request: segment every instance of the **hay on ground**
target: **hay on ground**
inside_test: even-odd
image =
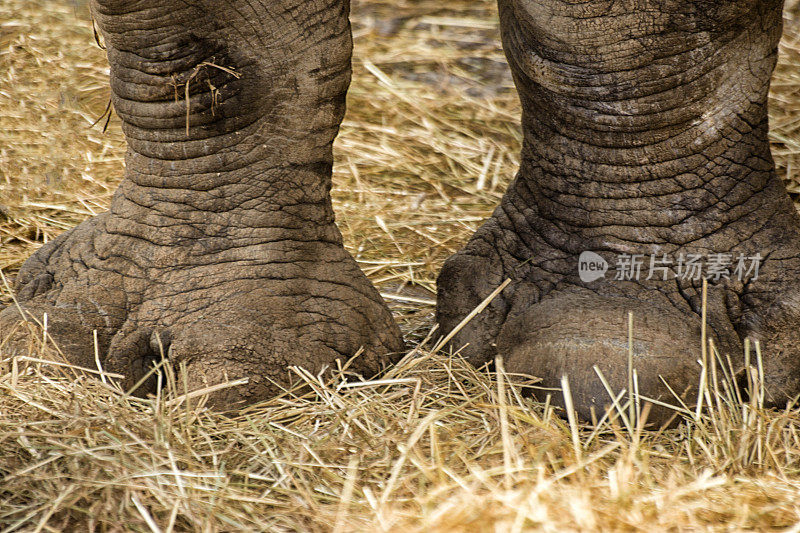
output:
[[[630,418],[628,391],[612,391],[618,404],[595,426],[577,424],[523,394],[536,380],[469,366],[456,356],[433,350],[432,318],[436,275],[444,259],[458,249],[495,206],[516,169],[520,142],[519,107],[500,47],[494,1],[456,2],[361,0],[352,5],[356,53],[347,117],[336,145],[334,203],[347,246],[390,303],[414,349],[402,364],[366,383],[344,370],[324,379],[295,368],[299,388],[230,417],[206,410],[202,395],[186,396],[180,369],[166,372],[161,396],[143,401],[116,389],[107,375],[82,373],[61,364],[57,350],[42,332],[35,332],[28,356],[0,361],[0,531],[285,531],[445,531],[751,529],[795,528],[800,519],[800,419],[794,406],[782,411],[764,410],[757,396],[744,399],[724,376],[725,354],[709,361],[719,365],[718,382],[708,382],[703,413],[686,413],[680,429],[658,432],[641,429],[646,410]],[[103,52],[95,46],[85,4],[78,0],[4,0],[0,47],[0,268],[10,279],[36,247],[105,208],[122,173],[124,145],[117,118],[112,115],[104,134],[108,71]],[[771,97],[772,142],[777,165],[791,192],[800,195],[800,29],[797,2],[790,1]],[[11,303],[10,291],[0,285],[0,306]]]

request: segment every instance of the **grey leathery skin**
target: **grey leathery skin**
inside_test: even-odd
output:
[[[559,387],[561,375],[568,374],[579,413],[588,418],[592,406],[600,413],[611,400],[593,370],[598,365],[617,392],[627,387],[627,314],[634,312],[634,361],[643,395],[676,404],[662,378],[692,401],[698,384],[700,351],[701,280],[677,271],[680,256],[761,257],[757,275],[711,277],[708,292],[708,335],[741,373],[744,338],[760,340],[765,354],[765,379],[770,400],[778,405],[800,392],[799,325],[800,221],[781,181],[776,177],[768,143],[767,94],[781,34],[781,2],[666,1],[602,2],[563,2],[555,0],[499,0],[504,47],[521,98],[524,139],[519,173],[494,213],[460,251],[446,262],[438,280],[437,319],[447,332],[507,278],[513,282],[453,340],[452,345],[477,365],[503,355],[507,370],[541,376],[545,387]],[[624,254],[674,259],[665,276],[617,278],[613,266]],[[583,251],[595,252],[613,267],[606,276],[586,283],[579,278],[578,259]],[[654,408],[650,421],[661,422],[672,413]]]
[[[190,389],[246,377],[250,383],[213,394],[211,403],[222,409],[265,398],[278,392],[292,364],[317,372],[364,349],[351,370],[371,375],[390,363],[403,348],[401,335],[381,297],[343,247],[330,202],[332,143],[344,114],[352,47],[347,2],[332,0],[163,2],[98,0],[91,10],[107,46],[113,107],[122,120],[128,146],[125,175],[108,212],[87,221],[44,246],[26,262],[17,278],[17,296],[25,312],[40,319],[47,312],[51,333],[74,363],[94,368],[92,330],[97,330],[104,369],[126,375],[123,385],[132,386],[160,356],[159,338],[172,364],[187,364]],[[20,319],[14,305],[0,313],[0,325]],[[189,84],[188,120],[184,91]],[[153,380],[138,393],[152,392]]]

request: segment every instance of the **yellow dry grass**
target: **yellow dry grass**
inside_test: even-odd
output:
[[[645,431],[628,418],[625,394],[610,419],[593,428],[561,420],[549,406],[535,403],[521,393],[529,384],[501,371],[476,370],[455,357],[433,350],[433,339],[423,340],[432,325],[435,277],[444,259],[458,248],[491,211],[515,171],[519,146],[518,105],[499,45],[495,7],[490,0],[452,2],[360,0],[353,7],[356,54],[348,114],[336,147],[334,203],[348,247],[391,304],[415,350],[402,363],[373,382],[362,383],[344,371],[325,381],[296,369],[305,388],[250,408],[233,418],[205,410],[202,397],[185,398],[180,373],[165,372],[166,385],[159,399],[142,400],[126,396],[105,379],[92,378],[38,359],[57,359],[56,350],[45,337],[31,346],[30,358],[0,361],[0,531],[215,531],[266,530],[335,531],[708,530],[800,530],[800,415],[797,409],[764,411],[756,398],[742,400],[724,378],[725,358],[719,359],[719,384],[706,386],[707,406],[699,418],[688,414],[681,428],[664,432]],[[94,42],[84,1],[0,0],[0,268],[11,278],[29,253],[58,233],[105,209],[122,172],[124,144],[115,116],[103,134],[101,117],[108,101],[106,58]],[[791,2],[772,95],[773,151],[791,192],[800,194],[800,26],[796,2]],[[9,290],[0,287],[0,306],[10,303]]]

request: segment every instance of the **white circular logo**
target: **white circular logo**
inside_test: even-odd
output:
[[[578,271],[581,281],[588,283],[604,277],[608,269],[608,264],[603,257],[592,251],[585,251],[580,254],[578,261]]]

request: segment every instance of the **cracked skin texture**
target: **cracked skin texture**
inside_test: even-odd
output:
[[[610,402],[592,368],[597,364],[616,391],[627,386],[627,313],[634,312],[634,357],[641,395],[670,400],[662,378],[689,401],[699,373],[700,282],[670,275],[665,279],[580,282],[576,258],[591,249],[612,264],[620,253],[665,255],[725,253],[763,256],[758,276],[714,280],[708,287],[708,334],[740,371],[743,338],[759,339],[764,346],[766,383],[771,402],[779,404],[800,391],[799,322],[800,221],[775,171],[768,145],[766,99],[781,31],[781,1],[655,0],[608,1],[498,0],[503,43],[522,102],[524,142],[519,173],[496,210],[460,252],[447,261],[439,277],[437,320],[447,332],[508,277],[513,282],[451,342],[475,365],[503,355],[507,370],[541,376],[545,386],[558,386],[563,373],[569,376],[577,409],[584,418]],[[75,363],[94,366],[89,333],[98,329],[104,367],[126,374],[128,385],[142,375],[164,345],[173,364],[187,363],[193,388],[246,375],[250,385],[217,393],[211,401],[222,408],[272,395],[291,364],[317,371],[365,347],[356,370],[372,373],[403,348],[400,335],[380,297],[341,246],[330,203],[331,144],[343,115],[351,49],[346,0],[213,1],[97,0],[91,6],[108,48],[114,106],[121,118],[129,146],[125,177],[108,211],[44,246],[27,261],[17,279],[17,297],[31,316],[48,313],[51,332]],[[20,319],[12,307],[0,313],[3,325]],[[189,85],[188,130],[186,101],[174,96]],[[650,420],[663,421],[669,413],[655,408]]]

